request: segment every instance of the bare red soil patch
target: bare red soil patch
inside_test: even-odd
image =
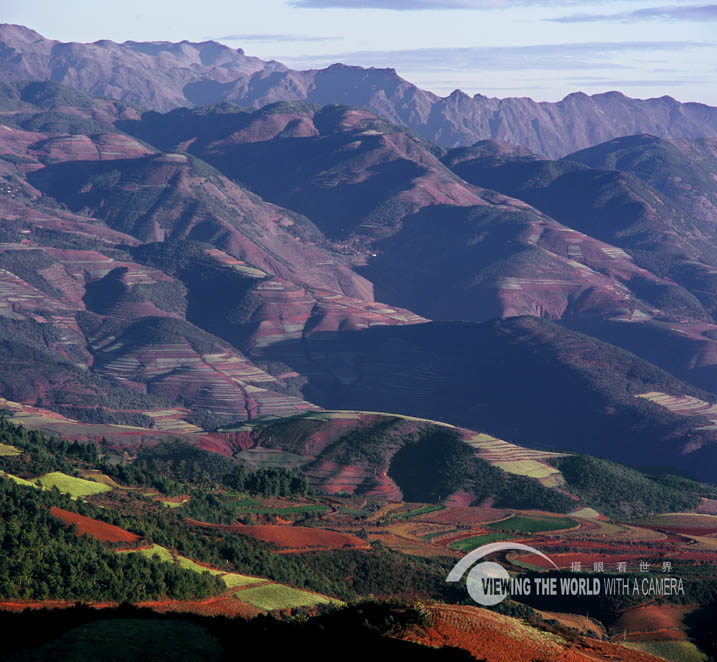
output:
[[[140,540],[140,536],[113,525],[109,524],[62,509],[55,507],[51,507],[51,514],[60,519],[68,526],[75,523],[77,530],[77,535],[88,535],[104,542],[119,542],[132,543]]]
[[[318,549],[365,549],[369,547],[367,541],[352,535],[324,529],[296,526],[266,525],[247,526],[243,525],[222,525],[200,522],[193,520],[186,520],[190,523],[236,533],[252,537],[265,542],[274,544],[283,549],[284,552],[291,551],[304,551]]]
[[[159,613],[175,612],[180,613],[191,613],[200,615],[251,618],[263,612],[262,610],[236,599],[231,595],[224,595],[203,600],[165,601],[151,601],[136,603],[138,607],[145,607]],[[9,600],[0,602],[0,611],[22,612],[26,609],[65,609],[74,607],[77,603],[73,601],[51,600],[42,601],[32,600]],[[120,604],[116,602],[91,602],[86,604],[95,609],[104,609],[116,607]]]
[[[170,601],[141,603],[141,606],[148,607],[157,612],[162,613],[176,612],[181,613],[191,613],[206,616],[217,616],[251,618],[263,612],[254,606],[242,602],[229,595],[198,601]]]
[[[463,525],[474,524],[485,524],[502,520],[512,515],[513,511],[509,510],[497,509],[490,507],[470,507],[450,505],[444,509],[420,516],[422,521],[447,524]]]

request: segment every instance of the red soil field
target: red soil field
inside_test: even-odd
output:
[[[481,524],[499,521],[512,515],[512,510],[495,509],[491,507],[469,507],[449,505],[447,508],[421,516],[421,521],[456,525]]]
[[[263,612],[257,608],[242,602],[230,595],[210,598],[205,600],[167,601],[151,601],[136,603],[138,607],[145,607],[159,613],[175,612],[180,613],[191,613],[208,616],[218,616],[251,618]],[[76,605],[76,601],[51,600],[43,601],[7,600],[9,601],[0,601],[0,611],[22,612],[26,609],[62,609],[71,608]],[[118,607],[119,603],[113,602],[89,602],[88,606],[97,609]]]
[[[664,532],[673,533],[680,535],[707,536],[714,536],[717,532],[716,528],[704,527],[694,527],[673,525],[671,526],[660,526],[650,527]]]
[[[304,551],[316,549],[344,549],[348,548],[361,549],[366,549],[370,546],[368,542],[352,535],[328,530],[309,527],[272,525],[257,525],[253,526],[237,525],[219,525],[200,522],[193,520],[187,520],[189,523],[207,527],[215,528],[252,537],[279,546],[284,552],[293,551]]]
[[[104,542],[121,542],[132,543],[140,540],[140,536],[113,525],[109,524],[55,507],[51,507],[51,514],[59,518],[67,525],[75,524],[77,528],[77,535],[88,535]]]
[[[181,613],[191,613],[206,616],[217,616],[251,618],[263,612],[254,606],[242,602],[230,596],[221,596],[200,601],[170,601],[142,603],[140,606],[148,607],[157,612],[162,613],[176,612]]]
[[[639,651],[635,651],[597,639],[582,636],[573,644],[558,639],[554,640],[522,624],[515,619],[472,606],[435,605],[430,607],[431,625],[426,628],[415,628],[404,634],[401,638],[435,647],[450,646],[462,648],[478,659],[485,659],[494,662],[546,662],[556,660],[563,662],[594,662],[602,660],[621,660],[625,662],[656,662],[657,658]]]

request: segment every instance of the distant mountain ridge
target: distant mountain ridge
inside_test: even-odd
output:
[[[276,61],[264,61],[216,42],[113,42],[105,39],[90,44],[66,43],[48,39],[24,26],[0,24],[0,83],[27,80],[53,80],[92,94],[114,98],[151,110],[164,112],[179,107],[194,107],[228,101],[255,109],[277,101],[303,100],[322,105],[336,103],[362,107],[394,123],[401,124],[429,140],[450,147],[472,144],[479,140],[490,139],[521,146],[553,159],[621,136],[646,132],[666,139],[717,137],[717,108],[697,103],[681,103],[669,97],[644,100],[631,99],[616,91],[591,96],[577,92],[556,103],[536,102],[528,98],[496,99],[477,94],[473,98],[458,90],[443,98],[419,88],[399,76],[394,69],[379,69],[335,64],[321,70],[295,71]]]

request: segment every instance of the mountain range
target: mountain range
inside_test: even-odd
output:
[[[472,97],[458,90],[444,98],[421,89],[400,77],[394,69],[364,68],[337,63],[323,69],[295,71],[278,62],[247,56],[242,49],[233,49],[216,42],[113,42],[105,39],[90,44],[68,43],[47,39],[31,29],[19,25],[0,24],[0,82],[39,81],[53,80],[94,95],[117,99],[145,109],[165,112],[178,107],[193,107],[228,102],[255,109],[275,102],[301,100],[321,105],[344,104],[365,109],[393,123],[402,125],[428,140],[447,147],[465,146],[487,138],[526,148],[553,159],[619,136],[646,133],[665,138],[699,138],[717,135],[717,109],[699,103],[680,103],[669,97],[644,100],[631,99],[616,91],[592,96],[581,93],[570,94],[558,103],[540,103],[527,98],[496,99],[477,94]]]
[[[453,94],[443,99],[414,87],[392,71],[341,65],[301,73],[213,42],[62,44],[21,26],[0,25],[0,536],[0,620],[4,625],[0,658],[11,660],[133,658],[220,660],[252,641],[281,655],[309,648],[313,659],[332,659],[351,640],[359,654],[393,651],[423,659],[639,661],[702,659],[715,654],[717,483],[717,109],[668,99],[633,100],[618,94],[573,94],[557,104]],[[509,594],[486,608],[468,606],[466,594],[483,606],[486,566],[512,579]],[[474,557],[493,557],[451,580]]]
[[[710,139],[669,141],[645,134],[620,138],[556,161],[493,140],[456,148],[441,147],[365,110],[349,106],[280,101],[254,111],[229,104],[142,114],[126,103],[93,96],[55,82],[5,83],[0,101],[0,159],[2,227],[0,266],[2,397],[89,422],[171,426],[200,433],[230,423],[323,408],[387,411],[447,421],[529,446],[580,450],[636,465],[672,466],[709,481],[717,448],[715,393],[717,389],[717,325],[715,321],[715,142]]]

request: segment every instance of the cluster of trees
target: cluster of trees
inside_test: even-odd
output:
[[[0,442],[17,447],[23,451],[21,455],[13,456],[0,456],[0,468],[10,473],[19,475],[23,477],[33,477],[53,471],[62,471],[68,473],[75,473],[75,466],[77,462],[93,464],[98,461],[98,452],[94,444],[82,444],[49,437],[38,431],[34,430],[30,431],[23,427],[14,425],[4,415],[0,415]]]
[[[475,451],[461,440],[457,432],[446,428],[432,427],[426,429],[418,441],[407,444],[393,456],[388,473],[400,487],[406,500],[436,502],[459,490],[465,490],[474,495],[476,503],[495,496],[495,504],[500,507],[527,508],[537,508],[557,512],[566,512],[575,507],[575,501],[566,495],[546,487],[534,479],[508,473],[475,456]]]
[[[381,466],[385,460],[387,452],[391,447],[401,443],[401,438],[406,438],[406,433],[400,428],[405,427],[404,420],[397,418],[389,418],[367,426],[355,427],[329,447],[324,454],[324,458],[343,464],[350,464],[358,462],[365,462],[375,466]]]
[[[41,599],[137,601],[167,597],[179,599],[218,594],[224,589],[223,583],[214,576],[183,569],[173,564],[154,562],[138,554],[116,554],[108,550],[99,542],[84,536],[78,537],[50,512],[51,505],[71,506],[68,499],[56,492],[46,492],[5,480],[0,482],[0,595],[5,598]]]
[[[223,480],[224,484],[237,491],[261,495],[265,497],[288,497],[305,496],[309,488],[307,477],[297,471],[271,467],[261,468],[250,474],[243,465],[237,465]]]
[[[661,512],[674,512],[694,509],[699,503],[702,492],[709,488],[694,481],[674,476],[651,477],[633,469],[608,460],[585,455],[572,455],[555,459],[554,464],[560,469],[567,483],[583,502],[613,517],[622,518]]]

